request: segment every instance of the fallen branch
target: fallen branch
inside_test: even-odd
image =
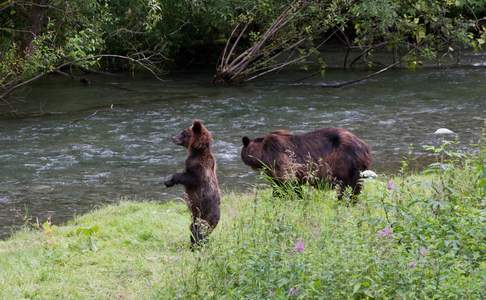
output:
[[[275,40],[275,36],[307,5],[306,1],[296,0],[285,9],[253,45],[239,54],[234,53],[249,25],[245,24],[243,27],[241,23],[236,25],[227,41],[219,60],[216,70],[216,74],[213,81],[215,83],[235,83],[252,80],[269,72],[282,68],[291,63],[287,62],[272,66],[267,66],[266,63],[273,61],[284,52],[290,52],[303,43],[306,39],[299,35],[272,45],[271,42]],[[296,62],[303,59],[295,59],[291,62]]]
[[[376,45],[371,46],[365,49],[363,52],[353,59],[349,66],[351,67],[359,60],[364,56],[368,54],[370,51],[383,47],[387,45],[387,42],[383,42]]]
[[[270,70],[265,71],[247,79],[244,81],[250,81],[259,77],[283,68],[288,65],[304,60],[307,57],[303,56],[305,57],[299,57],[297,58],[284,63],[279,64],[274,67],[269,69]]]
[[[118,74],[112,73],[111,72],[101,71],[90,69],[82,67],[79,67],[79,69],[83,72],[87,74],[94,74],[106,76],[115,77],[122,77]]]
[[[82,118],[76,119],[70,122],[71,125],[78,122],[87,120],[97,115],[98,112],[103,111],[112,111],[114,107],[114,104],[109,105],[111,106],[101,108],[96,110],[92,113],[87,116]]]
[[[118,55],[102,54],[100,55],[95,55],[82,58],[61,64],[54,68],[44,72],[40,73],[33,77],[27,80],[19,82],[11,86],[4,89],[5,91],[0,95],[0,99],[4,99],[17,89],[43,77],[44,76],[53,72],[59,72],[62,68],[73,65],[82,61],[91,60],[106,57],[110,57],[128,60],[135,63],[139,65],[150,72],[156,79],[160,81],[165,81],[159,77],[154,70],[141,60],[139,60],[126,56]]]
[[[35,118],[49,116],[60,115],[64,113],[52,112],[45,112],[41,111],[35,112],[26,112],[10,111],[8,112],[0,112],[0,118],[3,119],[18,119],[31,118]]]
[[[359,79],[347,81],[335,84],[328,84],[324,83],[320,84],[320,87],[329,88],[338,88],[354,84],[365,81],[382,73],[400,64],[400,62],[396,62],[378,71],[368,75]]]

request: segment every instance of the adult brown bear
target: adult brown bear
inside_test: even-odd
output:
[[[242,138],[243,145],[241,156],[244,163],[254,169],[266,168],[266,173],[278,182],[286,181],[290,178],[295,178],[301,183],[308,183],[315,186],[320,182],[325,181],[338,186],[338,197],[341,198],[344,188],[348,186],[352,188],[352,192],[355,196],[360,193],[361,188],[360,181],[360,172],[369,168],[371,163],[370,148],[365,142],[344,128],[324,128],[312,132],[296,135],[283,130],[275,131],[263,137],[256,138],[252,140],[246,136]]]
[[[220,217],[220,193],[218,181],[216,173],[216,162],[211,151],[211,146],[212,138],[211,134],[203,125],[201,121],[195,120],[191,126],[183,131],[172,139],[175,144],[183,146],[188,149],[188,155],[185,162],[185,168],[184,172],[173,174],[164,184],[169,187],[179,184],[184,185],[187,196],[186,200],[192,215],[192,223],[190,227],[191,233],[191,241],[192,245],[197,244],[205,240],[207,236],[218,224]]]

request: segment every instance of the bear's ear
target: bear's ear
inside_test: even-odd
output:
[[[242,139],[242,140],[244,147],[248,146],[249,142],[250,144],[250,139],[246,136],[245,135]]]
[[[200,134],[202,130],[202,125],[201,121],[197,120],[194,120],[193,123],[192,127],[192,131],[196,134]]]

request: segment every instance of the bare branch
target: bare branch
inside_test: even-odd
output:
[[[241,38],[245,32],[248,27],[249,24],[247,23],[241,31],[235,42],[232,47],[226,59],[225,64],[228,64],[229,60],[232,55],[235,48],[238,44]]]
[[[303,59],[296,59],[272,66],[264,66],[268,63],[273,61],[284,52],[291,52],[297,47],[303,43],[307,38],[303,38],[299,35],[294,36],[284,41],[273,43],[276,35],[307,5],[307,1],[296,0],[283,11],[253,45],[232,59],[234,52],[247,29],[249,25],[248,23],[240,30],[235,41],[232,43],[233,38],[241,27],[241,23],[236,25],[228,39],[217,66],[217,72],[214,79],[214,83],[222,83],[239,82],[253,79],[268,73],[282,68],[292,63],[302,60]],[[264,73],[259,73],[264,69]]]
[[[127,56],[106,54],[102,54],[100,55],[94,55],[85,57],[61,64],[54,68],[38,74],[30,79],[23,81],[6,88],[4,92],[0,95],[0,99],[5,99],[9,95],[15,90],[32,82],[48,74],[59,70],[67,66],[73,65],[82,61],[92,60],[105,57],[111,57],[128,60],[135,63],[139,65],[150,72],[156,79],[160,81],[165,81],[159,77],[154,70],[141,60],[138,60]]]
[[[324,83],[320,85],[320,87],[329,88],[338,88],[358,83],[367,80],[380,74],[400,64],[400,62],[396,62],[378,71],[363,77],[359,79],[347,81],[335,84],[326,84]]]
[[[355,58],[353,60],[350,64],[350,68],[351,67],[360,59],[366,55],[372,50],[380,48],[385,46],[389,43],[385,42],[380,43],[375,45],[373,45],[367,48],[360,54]]]
[[[299,57],[295,59],[279,65],[269,70],[262,73],[256,75],[245,80],[246,81],[250,81],[264,75],[269,73],[283,68],[288,65],[304,60],[307,57],[303,56],[305,57]]]

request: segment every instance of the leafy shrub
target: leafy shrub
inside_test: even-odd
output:
[[[486,237],[484,226],[484,210],[486,199],[484,184],[486,162],[483,149],[479,158],[459,156],[440,148],[438,161],[449,164],[448,168],[434,171],[436,175],[418,175],[393,179],[393,184],[381,182],[372,188],[367,184],[359,203],[352,207],[336,201],[333,192],[308,189],[298,197],[292,184],[287,186],[290,190],[286,193],[279,193],[278,200],[268,191],[258,194],[242,211],[238,219],[199,253],[195,253],[202,264],[191,273],[198,285],[188,284],[181,293],[187,297],[204,298],[216,296],[251,299],[296,297],[301,299],[326,298],[332,299],[343,298],[483,298],[485,267],[484,252]]]

